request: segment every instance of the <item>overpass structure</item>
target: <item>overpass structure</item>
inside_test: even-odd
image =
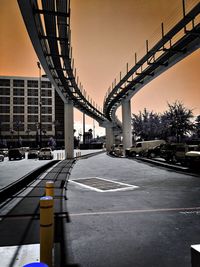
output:
[[[129,69],[127,63],[127,70],[123,78],[120,72],[119,82],[114,81],[108,91],[105,97],[104,108],[104,113],[107,119],[113,121],[116,116],[115,114],[118,107],[122,104],[122,118],[123,140],[123,147],[126,148],[132,145],[131,113],[131,108],[130,101],[133,96],[148,83],[175,64],[189,55],[196,50],[200,48],[200,1],[194,1],[196,5],[193,4],[192,8],[186,15],[185,1],[183,0],[183,15],[181,20],[166,33],[164,31],[164,23],[161,24],[161,36],[159,41],[151,48],[149,48],[149,43],[146,39],[146,54],[139,60],[137,60],[137,54],[135,54],[135,65]]]
[[[162,34],[160,39],[150,50],[148,41],[146,41],[146,53],[139,61],[135,53],[135,65],[128,70],[122,79],[121,73],[119,83],[115,81],[106,95],[103,110],[102,112],[87,95],[80,82],[75,69],[72,55],[70,23],[70,0],[41,0],[39,5],[37,0],[17,0],[30,38],[32,42],[33,46],[45,72],[63,101],[65,108],[65,147],[67,158],[73,158],[73,107],[75,107],[84,113],[96,120],[102,126],[106,128],[107,149],[110,150],[111,146],[114,142],[115,135],[119,134],[122,126],[123,132],[123,139],[124,149],[131,146],[132,142],[131,119],[131,110],[130,101],[134,94],[153,79],[200,47],[200,1],[186,14],[183,0],[183,18],[171,29],[166,33],[164,33],[164,26],[162,23]],[[118,120],[115,114],[117,109],[122,104],[122,125]]]
[[[74,61],[72,57],[72,50],[70,36],[71,36],[70,23],[70,0],[42,0],[40,6],[37,0],[17,0],[30,38],[36,53],[46,74],[60,96],[64,103],[65,117],[65,147],[67,158],[73,158],[74,127],[73,110],[74,107],[80,110],[80,111],[96,120],[101,126],[106,127],[110,125],[116,129],[120,129],[121,126],[108,120],[105,116],[102,111],[87,94],[80,82],[74,66]]]

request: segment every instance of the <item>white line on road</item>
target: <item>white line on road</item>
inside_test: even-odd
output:
[[[105,211],[95,212],[77,213],[72,213],[69,215],[73,217],[80,216],[103,215],[123,214],[127,214],[142,213],[165,212],[174,211],[181,212],[185,211],[183,212],[195,211],[200,210],[200,207],[190,207],[188,208],[172,208],[154,209],[137,210],[133,210],[115,211]]]

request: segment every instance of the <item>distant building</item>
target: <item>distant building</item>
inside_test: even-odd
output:
[[[50,137],[54,138],[59,146],[63,145],[64,131],[64,106],[62,101],[52,85],[47,78],[41,78],[41,86],[38,78],[26,77],[20,77],[0,76],[0,146],[38,146],[40,142],[40,117],[41,120],[42,146],[48,145],[48,141]],[[40,96],[41,98],[41,114],[40,111]]]

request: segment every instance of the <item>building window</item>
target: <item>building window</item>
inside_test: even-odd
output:
[[[0,88],[0,95],[10,95],[10,88]]]
[[[10,122],[10,115],[0,115],[0,122],[4,123],[5,122]]]
[[[52,107],[42,107],[42,109],[41,113],[44,114],[51,114],[52,112]]]
[[[50,98],[42,98],[42,105],[52,105],[52,99]]]
[[[24,80],[20,80],[22,79],[18,80],[13,80],[13,87],[24,87]]]
[[[13,100],[13,104],[22,105],[24,105],[24,98],[18,97],[14,97]]]
[[[38,86],[38,81],[32,80],[28,80],[27,83],[27,87],[33,88],[37,88]]]
[[[4,131],[10,131],[10,124],[2,124],[1,126],[1,130]]]
[[[13,95],[16,96],[24,96],[24,89],[14,88],[13,91]]]
[[[28,96],[38,96],[38,89],[28,89]]]
[[[0,113],[10,113],[10,106],[0,106]]]
[[[38,98],[28,98],[28,105],[38,105]]]
[[[10,80],[8,79],[0,79],[0,86],[10,86]]]
[[[34,124],[30,124],[30,123],[26,126],[28,126],[28,130],[29,129],[32,131],[36,131],[37,130],[37,126],[34,122]]]
[[[14,106],[13,109],[13,113],[24,113],[24,106]]]
[[[51,97],[52,95],[52,90],[41,90],[41,94],[42,96]]]
[[[10,98],[8,97],[0,97],[0,104],[10,104]]]
[[[28,122],[36,122],[34,123],[38,122],[38,116],[36,115],[28,115]]]
[[[15,122],[19,121],[24,122],[24,115],[14,115],[13,118],[14,123]]]
[[[43,124],[42,127],[44,129],[47,131],[52,131],[52,124]]]
[[[47,81],[42,81],[41,83],[41,87],[44,88],[51,88],[52,87],[51,82]]]
[[[52,116],[46,115],[42,115],[42,122],[52,122]]]
[[[28,109],[28,113],[38,114],[38,107],[33,106],[29,106]]]
[[[20,131],[24,131],[24,124],[16,122],[14,122],[13,125],[13,131],[14,129],[17,133],[18,129]]]

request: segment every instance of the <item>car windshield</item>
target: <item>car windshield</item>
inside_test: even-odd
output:
[[[43,148],[42,150],[41,148],[41,152],[50,152],[51,150],[47,148]]]

